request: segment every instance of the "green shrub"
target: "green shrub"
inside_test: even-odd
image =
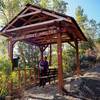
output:
[[[10,59],[5,56],[1,56],[0,59],[0,71],[5,73],[6,75],[10,75],[12,69],[11,65],[12,66]]]
[[[0,96],[6,96],[8,94],[7,87],[7,76],[4,74],[6,73],[0,72]]]
[[[0,56],[0,96],[4,96],[8,94],[7,85],[7,83],[11,74],[11,69],[12,71],[11,65],[11,61],[5,56]]]

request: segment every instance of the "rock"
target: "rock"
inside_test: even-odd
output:
[[[67,89],[68,89],[68,92],[70,90],[70,92],[77,93],[78,93],[78,96],[88,98],[95,100],[100,100],[97,98],[100,98],[100,66],[97,66],[91,69],[85,74],[79,78],[75,78],[75,77],[70,80],[70,86],[68,87],[64,87]],[[70,87],[70,89],[69,88]]]

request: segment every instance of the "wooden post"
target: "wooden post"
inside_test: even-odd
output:
[[[11,39],[10,39],[8,43],[8,55],[11,61],[12,63],[13,61],[12,62],[13,59],[13,45],[14,45]]]
[[[12,65],[13,65],[13,49],[14,41],[13,43],[12,38],[10,38],[8,42],[8,55],[11,61]],[[8,92],[9,90],[9,95],[12,95],[13,85],[13,80],[11,80],[9,88]],[[14,66],[12,66],[12,67],[13,67]],[[8,83],[8,85],[9,85],[9,84]]]
[[[52,60],[52,47],[50,43],[50,55],[49,66],[51,66]]]
[[[13,79],[9,80],[8,85],[8,93],[10,97],[12,95],[13,85],[13,80],[11,80]]]
[[[40,50],[41,54],[41,59],[43,59],[43,50]]]
[[[78,76],[79,76],[81,72],[80,69],[80,63],[79,52],[78,45],[78,41],[75,41],[76,49],[76,68],[77,66],[76,71]]]
[[[19,89],[21,85],[21,77],[20,68],[18,66],[18,85]]]
[[[26,81],[27,77],[26,70],[26,66],[24,69],[24,84],[26,87]]]
[[[63,93],[62,92],[62,87],[64,86],[63,79],[63,73],[62,60],[62,44],[61,35],[62,34],[58,33],[57,45],[58,59],[58,84],[59,92]]]
[[[34,81],[35,85],[37,81],[36,78],[36,68],[34,66]],[[39,73],[40,75],[40,72]]]
[[[32,83],[32,69],[30,67],[29,71],[30,75],[30,83]]]
[[[43,52],[44,50],[43,50],[43,46],[39,47],[41,55],[40,56],[42,57],[40,58],[39,61],[40,59],[43,59]],[[38,80],[40,76],[40,71],[38,67]],[[38,66],[39,67],[39,66]]]

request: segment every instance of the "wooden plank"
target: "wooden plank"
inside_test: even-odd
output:
[[[14,31],[18,31],[30,28],[33,28],[34,29],[38,27],[47,25],[52,24],[54,24],[52,23],[59,21],[57,22],[62,21],[64,20],[62,19],[56,19],[48,21],[47,21],[34,24],[27,25],[20,27],[10,29],[2,31],[5,33],[14,32]]]
[[[20,15],[19,14],[18,18],[28,17],[27,16],[38,14],[42,12],[40,11],[37,11],[33,12]]]

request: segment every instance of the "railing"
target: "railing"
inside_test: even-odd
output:
[[[16,81],[12,79],[8,82],[8,85],[9,95],[12,95],[14,90],[17,91],[17,90],[20,91],[20,89],[29,87],[38,83],[41,78],[43,78],[47,77],[48,80],[49,78],[49,82],[50,84],[50,80],[53,79],[55,83],[55,79],[57,76],[57,69],[49,69],[49,74],[47,76],[43,77],[39,76],[39,70],[35,68],[23,68],[23,69],[18,67],[18,68],[13,71],[16,73]]]
[[[18,68],[13,71],[16,73],[16,78],[17,80],[16,81],[12,79],[8,82],[8,87],[9,95],[11,95],[13,91],[13,90],[22,89],[20,88],[25,88],[32,85],[37,83],[38,79],[37,81],[38,77],[38,74],[36,74],[36,70],[37,72],[36,68],[23,68],[23,69],[18,67]]]

